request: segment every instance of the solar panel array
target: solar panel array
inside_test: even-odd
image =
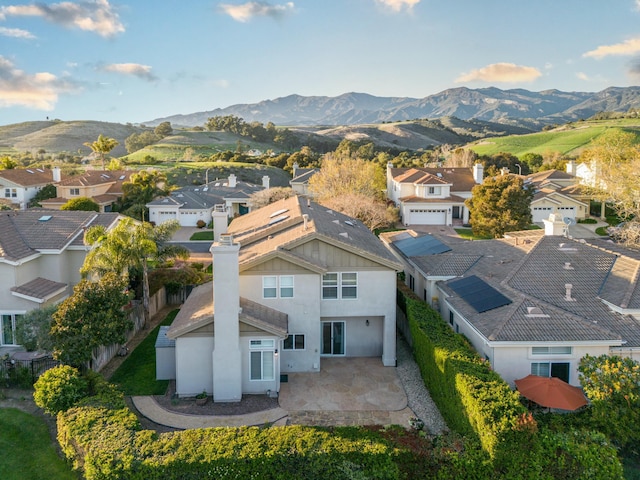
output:
[[[451,248],[433,236],[431,235],[423,235],[423,236],[407,238],[393,242],[393,245],[407,257],[440,254],[451,250]]]
[[[474,275],[460,279],[451,282],[447,285],[466,302],[471,306],[479,313],[481,313],[513,303],[512,301],[494,288],[478,277]]]

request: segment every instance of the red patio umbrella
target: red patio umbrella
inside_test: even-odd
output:
[[[580,388],[572,386],[560,379],[555,377],[542,377],[535,375],[528,375],[528,376],[515,381],[516,386],[521,395],[530,400],[544,407],[554,408],[573,411],[588,403],[586,398]]]

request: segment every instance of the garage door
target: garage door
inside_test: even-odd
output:
[[[411,209],[410,212],[408,224],[413,225],[446,225],[446,210],[442,209]]]
[[[176,212],[170,211],[159,211],[157,214],[157,218],[155,219],[156,223],[156,224],[160,224],[168,220],[175,220],[176,218]]]
[[[575,219],[575,207],[558,207],[558,212],[562,218],[564,218],[569,217],[567,218]]]
[[[553,210],[553,207],[533,207],[533,211],[532,215],[534,224],[536,222],[541,222],[549,217]]]

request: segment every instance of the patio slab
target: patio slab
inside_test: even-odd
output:
[[[399,411],[407,408],[407,398],[395,368],[383,366],[380,358],[322,358],[320,373],[288,373],[288,382],[280,384],[279,403],[282,408],[290,412],[297,411]]]

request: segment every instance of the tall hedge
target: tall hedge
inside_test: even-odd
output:
[[[424,303],[403,284],[399,282],[398,305],[406,314],[413,342],[413,351],[426,386],[450,428],[460,434],[475,437],[491,459],[491,474],[496,478],[508,478],[514,480],[599,479],[622,479],[622,468],[615,449],[602,434],[582,431],[554,432],[545,427],[540,427],[519,401],[519,393],[511,391],[509,386],[475,351],[462,335],[454,333],[437,312]],[[475,465],[474,478],[487,478],[487,462],[480,457],[462,456],[458,459],[467,471]]]

